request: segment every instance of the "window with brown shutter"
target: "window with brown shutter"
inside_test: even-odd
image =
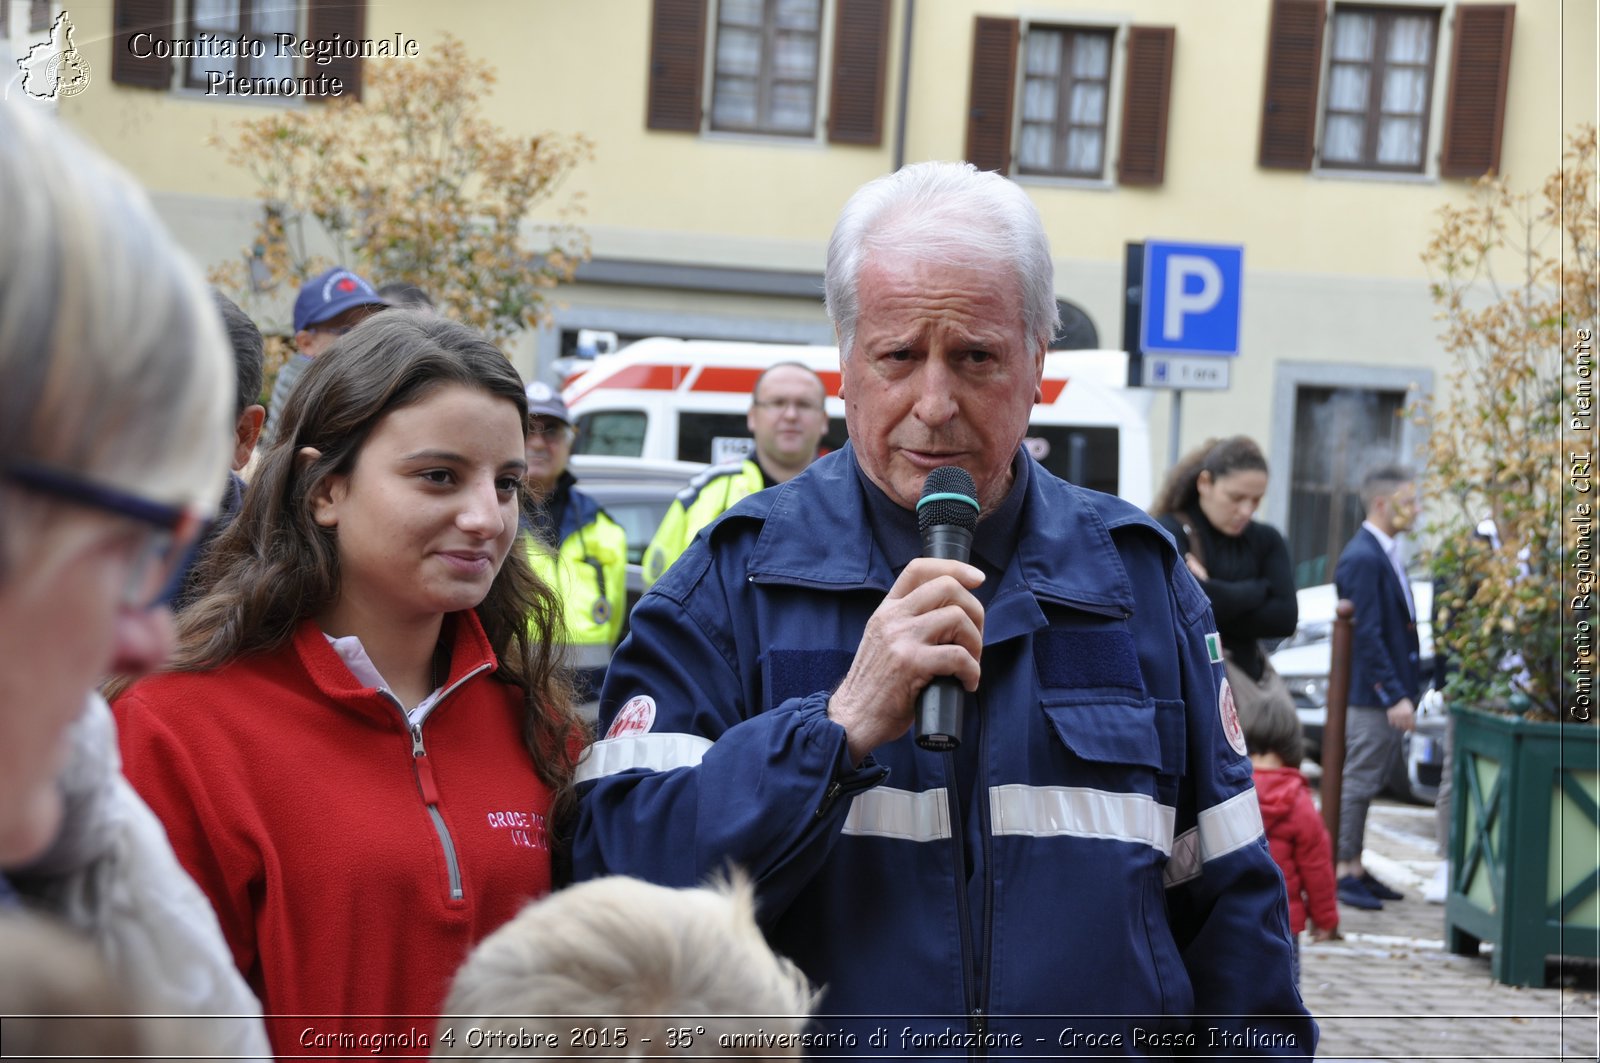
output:
[[[1018,20],[978,16],[975,21],[965,158],[979,169],[1008,173],[1010,166],[1012,113],[1020,24]]]
[[[1158,185],[1163,182],[1165,154],[1175,40],[1175,28],[1133,26],[1129,31],[1121,132],[1119,139],[1118,181],[1125,185]]]
[[[719,0],[709,128],[724,131],[811,137],[816,134],[822,0]]]
[[[706,27],[706,0],[653,0],[652,25],[648,76],[647,129],[698,133],[701,123],[701,98]]]
[[[837,0],[828,122],[828,134],[830,142],[874,146],[882,144],[883,115],[890,8],[889,0]]]
[[[1030,25],[1022,42],[1023,58],[1020,137],[1015,155],[1018,173],[1087,178],[1103,177],[1107,142],[1107,114],[1115,32],[1111,30]]]
[[[1471,178],[1499,169],[1514,15],[1514,5],[1462,5],[1457,8],[1451,76],[1439,171],[1443,177]]]
[[[309,42],[329,41],[337,36],[346,41],[366,39],[365,0],[309,0],[305,40]],[[343,85],[342,97],[360,100],[362,93],[362,60],[358,57],[335,56],[325,65],[316,65],[308,59],[304,74],[311,78],[325,73],[329,78],[338,78]]]
[[[1268,51],[1258,162],[1261,167],[1309,170],[1313,160],[1324,13],[1323,0],[1274,0],[1269,30]]]
[[[173,0],[116,0],[113,10],[111,53],[111,77],[114,82],[125,85],[165,90],[171,87],[171,60],[154,57],[147,46],[139,49],[145,56],[135,55],[132,46],[133,38],[140,33],[148,34],[152,40],[169,40],[173,34]]]

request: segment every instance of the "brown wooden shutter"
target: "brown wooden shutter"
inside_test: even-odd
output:
[[[1020,30],[1019,20],[978,16],[975,21],[965,158],[981,170],[1009,171],[1011,148],[1010,142],[1015,89],[1015,72]]]
[[[1483,5],[1462,5],[1457,8],[1452,65],[1440,164],[1440,176],[1470,178],[1499,169],[1515,5]]]
[[[1160,185],[1163,181],[1176,28],[1132,26],[1129,31],[1118,166],[1118,182],[1125,185]]]
[[[150,56],[142,58],[134,54],[131,45],[133,36],[140,33],[149,33],[151,41],[164,42],[172,38],[173,8],[172,0],[116,0],[113,12],[113,30],[111,76],[114,83],[164,90],[170,88],[172,77],[171,61]],[[142,39],[140,51],[149,52],[150,48]]]
[[[875,146],[882,143],[883,119],[890,4],[888,0],[837,0],[828,124],[828,137],[831,142]]]
[[[1324,17],[1323,0],[1274,0],[1270,25],[1263,112],[1258,160],[1260,167],[1309,170],[1313,163]]]
[[[365,22],[365,0],[309,0],[308,8],[307,41],[320,41],[332,39],[336,34],[346,41],[364,39],[366,35]],[[323,74],[330,78],[338,77],[343,84],[342,98],[360,99],[362,94],[362,60],[358,58],[335,57],[326,66],[318,65],[312,60],[307,59],[303,76],[315,78]]]
[[[701,124],[703,68],[707,28],[706,0],[654,0],[648,78],[647,129],[698,133]]]

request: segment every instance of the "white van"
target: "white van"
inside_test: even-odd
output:
[[[615,354],[598,356],[587,370],[569,379],[563,393],[578,426],[574,453],[718,463],[744,455],[751,446],[745,421],[755,381],[763,369],[781,361],[797,361],[814,369],[826,384],[829,431],[823,442],[824,451],[842,446],[846,438],[837,348],[831,347],[651,338],[635,342]],[[1148,415],[1151,393],[1125,387],[1126,355],[1118,351],[1070,351],[1047,354],[1042,402],[1034,409],[1026,442],[1034,456],[1052,472],[1082,486],[1117,494],[1143,509],[1152,499]]]

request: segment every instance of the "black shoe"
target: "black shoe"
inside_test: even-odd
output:
[[[1337,895],[1340,902],[1351,907],[1366,910],[1382,910],[1383,902],[1371,893],[1358,876],[1348,875],[1337,880]]]
[[[1384,901],[1398,901],[1404,899],[1404,894],[1394,889],[1375,877],[1369,872],[1364,872],[1360,877],[1360,882],[1372,896]]]

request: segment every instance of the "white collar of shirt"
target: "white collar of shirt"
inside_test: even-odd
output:
[[[1396,556],[1398,544],[1396,538],[1385,533],[1370,521],[1363,521],[1362,527],[1369,531],[1377,540],[1386,555],[1392,559]]]
[[[1369,531],[1377,540],[1390,562],[1391,567],[1399,581],[1411,616],[1415,620],[1415,606],[1409,580],[1400,557],[1397,538],[1385,533],[1369,521],[1364,521],[1362,527]]]
[[[375,667],[358,636],[333,637],[324,632],[324,636],[334,650],[347,666],[356,679],[365,685],[387,693],[398,702],[398,698]],[[414,727],[420,726],[439,700],[444,688],[439,686],[414,707],[406,710],[409,724]]]

